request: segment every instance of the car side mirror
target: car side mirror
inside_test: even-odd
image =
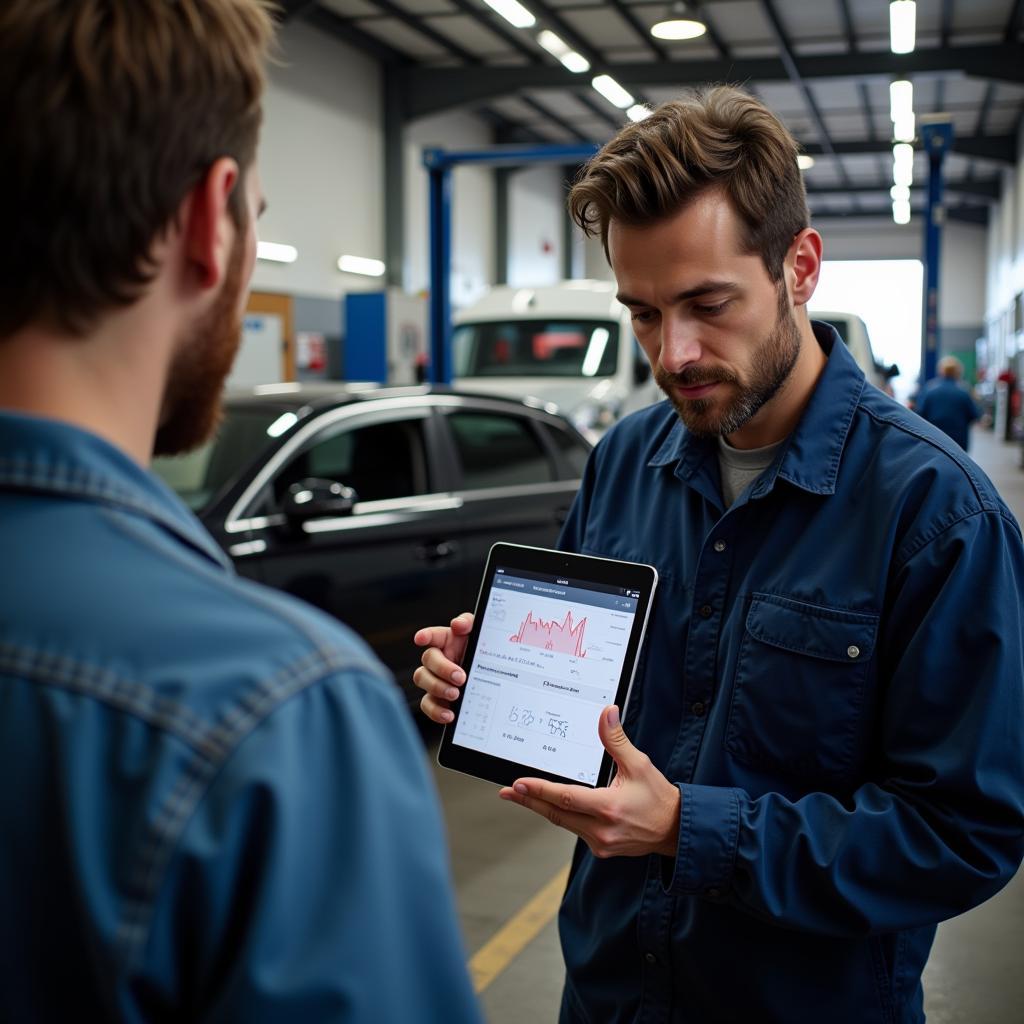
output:
[[[282,503],[282,510],[290,522],[302,522],[310,519],[328,516],[341,516],[350,515],[359,497],[353,489],[333,480],[314,478],[307,478],[290,485]]]
[[[649,363],[644,359],[637,359],[634,364],[634,381],[636,385],[643,385],[650,379],[652,371]]]

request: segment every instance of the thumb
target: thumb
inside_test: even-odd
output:
[[[636,758],[640,753],[627,737],[621,725],[618,707],[613,705],[604,709],[599,720],[599,736],[604,747],[614,760],[621,774],[628,775],[630,767],[636,763]]]

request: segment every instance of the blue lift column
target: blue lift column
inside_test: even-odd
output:
[[[585,144],[540,146],[516,145],[499,146],[477,151],[449,151],[435,148],[424,150],[423,162],[429,174],[430,244],[430,286],[429,309],[430,349],[429,379],[431,383],[450,384],[452,379],[450,271],[451,261],[452,212],[452,170],[459,164],[468,164],[510,167],[533,163],[564,163],[586,161],[598,151],[598,146]]]
[[[922,126],[922,139],[929,162],[928,192],[925,215],[924,256],[925,287],[921,369],[920,383],[922,387],[936,376],[939,347],[939,290],[942,230],[945,219],[945,209],[943,203],[943,187],[944,183],[943,162],[953,143],[953,124],[944,120],[926,123]]]

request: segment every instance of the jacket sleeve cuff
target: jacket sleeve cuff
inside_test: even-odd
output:
[[[740,791],[732,788],[685,784],[680,784],[680,819],[676,860],[662,859],[662,881],[665,891],[672,895],[703,895],[713,899],[725,894],[731,883],[738,840],[740,812]]]

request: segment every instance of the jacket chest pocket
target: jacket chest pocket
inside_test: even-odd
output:
[[[878,627],[878,616],[810,604],[769,594],[753,594],[738,655],[725,743],[730,754],[747,765],[775,769],[791,776],[839,780],[854,762],[861,717]]]

